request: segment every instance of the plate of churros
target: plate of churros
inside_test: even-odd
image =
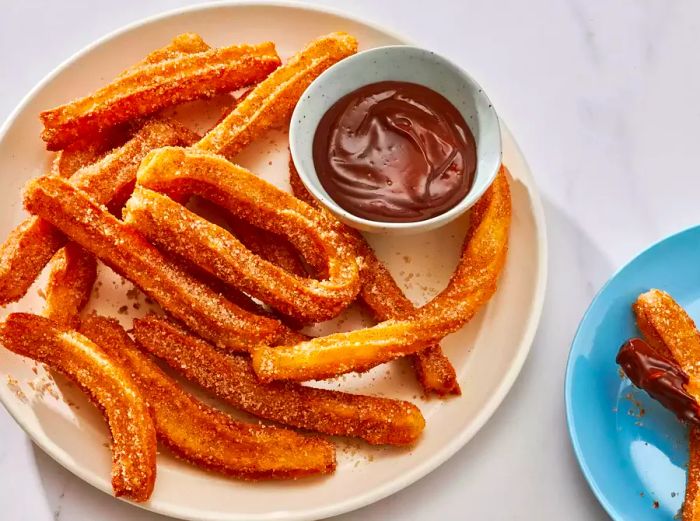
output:
[[[566,376],[566,402],[570,435],[581,467],[595,494],[613,519],[658,520],[682,519],[688,521],[700,519],[700,409],[696,376],[700,360],[700,335],[694,321],[700,319],[700,274],[697,269],[700,258],[700,227],[694,227],[667,238],[646,250],[619,271],[597,295],[586,314],[574,340]]]
[[[57,68],[28,94],[0,130],[0,163],[5,182],[0,230],[0,400],[31,439],[61,465],[102,491],[146,509],[187,520],[318,519],[356,509],[394,493],[429,473],[469,441],[502,402],[522,367],[533,340],[542,308],[546,278],[546,234],[540,199],[526,161],[484,92],[460,67],[388,31],[341,14],[286,3],[220,3],[181,10],[145,20],[104,37]]]

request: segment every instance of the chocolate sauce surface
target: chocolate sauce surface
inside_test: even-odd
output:
[[[320,182],[330,197],[342,207],[356,216],[379,222],[417,222],[442,214],[460,202],[471,189],[476,168],[476,146],[474,137],[459,111],[443,96],[424,86],[407,82],[385,81],[364,86],[339,99],[323,116],[316,130],[313,145],[313,159]]]
[[[675,414],[680,420],[700,426],[700,407],[695,399],[686,391],[685,386],[689,381],[689,377],[678,364],[675,360],[659,352],[643,340],[637,338],[627,341],[620,349],[616,361],[635,386],[646,391],[649,395]]]

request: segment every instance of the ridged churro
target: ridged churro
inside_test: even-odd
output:
[[[138,186],[125,208],[124,219],[157,245],[266,303],[285,314],[301,320],[320,321],[334,317],[353,300],[359,289],[358,269],[352,250],[321,213],[256,176],[216,155],[166,146],[149,155],[142,164],[138,174]],[[303,277],[290,273],[252,253],[224,229],[203,219],[157,191],[173,195],[195,194],[223,207],[236,216],[264,229],[284,235],[308,261],[318,263],[321,257],[328,276],[321,280]]]
[[[472,210],[472,221],[458,266],[446,288],[407,320],[388,320],[370,328],[316,338],[298,344],[272,347],[260,346],[252,351],[253,368],[263,381],[282,380],[301,381],[326,378],[354,371],[364,371],[381,363],[416,352],[429,346],[463,326],[480,310],[495,292],[498,279],[505,263],[511,219],[511,204],[509,184],[503,168],[491,186]]]
[[[45,177],[29,182],[25,194],[25,206],[28,211],[50,222],[67,236],[135,284],[167,311],[182,321],[199,334],[225,349],[240,350],[260,343],[274,341],[278,335],[279,323],[272,319],[251,314],[230,302],[190,275],[179,266],[162,254],[133,229],[117,219],[83,192],[59,178]]]
[[[371,247],[360,233],[336,220],[338,228],[355,247],[359,261],[361,280],[360,296],[378,320],[400,319],[409,318],[414,314],[416,309],[412,302],[405,296],[384,264],[379,260]],[[410,355],[418,380],[426,393],[433,393],[443,396],[450,394],[461,395],[460,387],[457,381],[455,369],[438,344],[433,344],[422,350]],[[294,195],[312,206],[322,209],[303,184],[290,157],[289,165],[291,189]],[[332,220],[336,218],[326,212]]]
[[[44,315],[48,318],[61,325],[76,328],[79,323],[79,314],[88,301],[97,275],[97,264],[94,256],[75,243],[69,242],[55,254],[49,264],[49,274],[45,294],[45,302]]]
[[[259,82],[281,63],[271,41],[257,45],[239,45],[193,53],[178,53],[167,59],[153,63],[144,63],[117,77],[114,81],[90,95],[41,113],[40,117],[44,125],[42,136],[49,150],[60,150],[76,140],[95,134],[115,125],[150,115],[170,106],[235,90]]]
[[[126,143],[97,162],[79,169],[71,176],[70,181],[76,187],[87,192],[98,202],[102,204],[118,205],[130,192],[134,184],[137,170],[142,158],[151,150],[162,146],[180,144],[185,145],[191,143],[192,134],[180,125],[167,120],[154,120],[148,122]],[[58,249],[65,244],[65,238],[57,229],[46,221],[35,217],[29,217],[14,229],[0,247],[0,306],[20,299],[26,292]]]
[[[89,315],[82,320],[81,333],[103,347],[109,356],[118,361],[132,374],[153,413],[158,439],[177,456],[204,469],[244,479],[295,478],[332,472],[335,468],[335,451],[332,444],[320,438],[303,436],[290,430],[241,422],[193,397],[154,363],[149,356],[140,351],[118,322],[94,315]]]
[[[425,422],[418,408],[409,402],[321,389],[289,383],[261,384],[250,366],[250,360],[243,355],[225,355],[168,320],[151,315],[134,323],[134,335],[139,344],[150,353],[162,359],[188,379],[196,382],[222,400],[251,414],[287,425],[332,435],[359,437],[372,444],[405,445],[414,443],[422,432]]]
[[[153,490],[156,473],[156,432],[146,401],[127,370],[113,360],[97,345],[77,332],[59,325],[45,318],[25,313],[13,313],[0,326],[0,339],[6,348],[18,354],[46,364],[51,368],[63,374],[76,383],[91,399],[103,413],[111,431],[113,464],[112,471],[112,484],[115,495],[129,498],[135,501],[147,501]]]
[[[700,335],[693,320],[677,302],[666,292],[656,289],[652,289],[638,296],[633,307],[639,329],[653,346],[666,349],[690,378],[689,391],[695,396],[700,397]]]
[[[686,489],[682,512],[682,517],[683,521],[696,521],[700,520],[700,427],[695,426],[690,429],[689,438],[689,459],[687,467]]]
[[[194,146],[198,149],[223,155],[231,159],[244,147],[270,128],[280,127],[288,121],[299,98],[312,81],[333,64],[357,52],[357,42],[355,38],[345,33],[332,33],[315,40],[260,82],[235,108],[225,119],[209,132]]]

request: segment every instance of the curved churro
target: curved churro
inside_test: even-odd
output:
[[[408,320],[389,320],[370,328],[316,338],[303,343],[275,347],[259,346],[252,351],[253,368],[262,381],[283,380],[301,381],[326,378],[353,371],[363,371],[387,361],[416,352],[433,344],[468,322],[493,294],[506,258],[511,217],[511,198],[505,170],[501,170],[492,185],[472,210],[472,223],[466,239],[459,264],[445,290],[415,313],[414,317]]]
[[[412,302],[405,296],[384,264],[379,260],[371,247],[360,233],[338,221],[328,211],[326,214],[337,223],[338,228],[355,247],[359,261],[361,280],[360,296],[379,321],[394,319],[399,320],[412,317],[416,309]],[[450,394],[461,395],[461,390],[457,381],[455,369],[443,352],[439,344],[433,344],[420,351],[410,355],[418,380],[426,393],[433,393],[443,396]],[[316,208],[320,208],[317,202],[303,184],[290,157],[289,165],[291,189],[294,195]]]
[[[324,216],[301,201],[241,168],[216,155],[166,146],[154,152],[144,160],[138,174],[138,186],[125,208],[125,221],[136,228],[157,245],[253,296],[284,313],[300,320],[319,321],[334,317],[353,300],[359,289],[358,269],[352,250]],[[318,264],[321,257],[328,277],[320,280],[294,275],[253,254],[229,233],[153,190],[175,195],[194,193],[226,209],[236,216],[266,230],[284,235],[310,263]]]
[[[201,402],[188,393],[174,380],[165,374],[148,356],[140,351],[118,322],[94,315],[90,315],[82,320],[81,333],[104,347],[107,353],[131,372],[153,412],[158,439],[175,454],[185,460],[205,469],[244,479],[291,478],[330,473],[335,469],[335,451],[332,444],[318,437],[306,437],[286,429],[243,423]]]
[[[137,170],[142,158],[151,150],[162,146],[179,144],[185,145],[191,142],[193,135],[180,125],[169,120],[154,120],[148,122],[126,143],[97,162],[77,170],[70,180],[71,184],[89,193],[98,203],[118,206],[130,192],[134,184]],[[47,221],[31,216],[14,229],[0,247],[0,306],[18,300],[24,296],[29,288],[58,249],[65,244],[65,237]]]
[[[332,33],[315,40],[258,84],[235,108],[223,121],[205,135],[195,148],[232,158],[244,147],[268,129],[281,126],[288,121],[299,98],[311,82],[330,66],[357,51],[357,42],[355,38],[345,33]]]
[[[134,335],[139,344],[149,352],[162,359],[187,378],[197,383],[224,401],[251,414],[287,425],[332,435],[357,437],[374,444],[406,445],[415,442],[423,430],[425,422],[418,408],[409,402],[340,392],[286,383],[261,384],[257,379],[248,359],[241,355],[224,355],[168,320],[151,315],[134,323]]]
[[[45,318],[25,313],[12,313],[0,326],[0,338],[6,348],[16,353],[46,364],[74,381],[87,394],[103,413],[111,431],[113,464],[112,473],[112,484],[115,495],[127,497],[136,501],[146,501],[152,493],[156,472],[156,433],[147,405],[138,387],[127,371],[110,359],[102,349],[79,333],[59,325]]]
[[[107,128],[135,119],[151,115],[166,107],[231,91],[259,82],[281,63],[271,41],[257,45],[240,45],[185,54],[180,52],[168,59],[155,63],[144,63],[119,76],[108,85],[85,97],[41,113],[40,117],[44,125],[42,136],[49,150],[60,150],[76,140],[95,134]]]
[[[79,320],[79,314],[88,301],[97,275],[97,265],[94,256],[75,243],[70,242],[55,254],[49,264],[49,274],[45,294],[45,301],[44,316],[63,326],[77,327]]]
[[[194,331],[223,348],[237,350],[259,343],[273,341],[278,335],[279,323],[272,319],[251,314],[230,302],[190,275],[145,240],[140,234],[111,215],[105,208],[98,205],[83,192],[75,188],[60,178],[44,177],[29,183],[25,193],[25,206],[27,210],[50,222],[70,238],[138,286],[169,313],[181,320]]]

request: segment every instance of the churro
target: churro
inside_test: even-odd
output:
[[[689,459],[687,467],[686,489],[682,512],[682,517],[683,521],[696,521],[700,520],[700,427],[696,426],[690,429],[689,438]]]
[[[25,206],[27,210],[46,220],[58,228],[67,236],[135,284],[166,310],[199,334],[225,349],[238,350],[260,343],[273,341],[278,335],[279,323],[272,319],[251,314],[230,302],[190,275],[179,266],[162,254],[133,229],[117,219],[83,192],[61,179],[54,177],[45,177],[29,182],[25,194]]]
[[[243,423],[195,398],[164,372],[145,354],[140,351],[117,321],[89,314],[82,322],[80,332],[103,347],[110,357],[120,362],[133,376],[153,413],[158,440],[179,457],[202,468],[245,479],[291,478],[330,473],[335,469],[335,451],[332,444],[318,437],[307,437],[286,429]]]
[[[700,336],[694,322],[681,306],[666,292],[656,289],[652,289],[647,292],[639,295],[633,307],[639,328],[651,344],[657,347],[662,346],[670,353],[690,379],[689,390],[694,396],[700,396]]]
[[[291,195],[278,189],[247,171],[216,155],[166,146],[154,152],[145,159],[138,173],[138,185],[125,209],[125,221],[136,228],[157,245],[253,296],[285,314],[303,321],[319,321],[334,317],[353,300],[359,289],[358,269],[352,250],[323,215]],[[258,227],[285,235],[308,262],[318,264],[321,257],[328,276],[321,280],[303,277],[288,272],[252,253],[224,229],[203,219],[157,191],[177,196],[184,193],[198,195],[224,208],[236,216]]]
[[[46,364],[75,382],[91,399],[103,413],[111,431],[113,464],[112,469],[112,484],[115,495],[129,498],[136,501],[146,501],[152,493],[156,474],[156,433],[148,407],[137,385],[126,370],[116,363],[97,345],[77,332],[59,325],[45,318],[25,313],[12,313],[0,326],[0,338],[6,348],[18,354]]]
[[[99,203],[117,206],[130,192],[134,184],[137,170],[142,158],[152,149],[167,145],[190,143],[193,135],[176,122],[163,120],[154,120],[148,122],[126,143],[97,162],[79,169],[70,177],[70,182],[80,189],[86,191]],[[65,244],[65,238],[57,229],[46,221],[35,217],[29,217],[13,230],[0,248],[0,306],[21,299],[57,250]]]
[[[79,314],[88,301],[97,275],[97,266],[95,257],[73,242],[69,242],[55,254],[49,264],[49,274],[45,294],[45,302],[44,315],[58,324],[76,328],[79,322]]]
[[[252,351],[253,368],[262,381],[283,380],[301,381],[327,378],[354,371],[364,371],[384,362],[416,352],[434,344],[448,334],[457,330],[470,320],[485,304],[495,292],[498,279],[505,263],[511,217],[511,198],[506,174],[503,168],[491,186],[472,209],[472,220],[457,269],[445,289],[407,320],[388,320],[373,327],[316,338],[298,344],[273,347],[259,346]]]
[[[166,107],[231,91],[259,82],[281,63],[271,41],[257,45],[239,45],[193,53],[178,53],[167,59],[153,63],[144,63],[117,77],[114,81],[90,95],[41,113],[40,117],[44,125],[42,136],[49,150],[60,150],[75,141],[97,133],[115,125],[153,114]]]
[[[620,350],[617,360],[634,383],[646,391],[684,421],[691,425],[689,439],[689,457],[685,498],[683,506],[683,521],[697,521],[700,517],[700,429],[700,406],[698,400],[700,396],[700,335],[691,316],[667,293],[657,289],[652,289],[638,296],[633,306],[638,326],[648,343],[648,347],[638,339],[629,340]],[[637,364],[629,364],[638,360]]]
[[[150,52],[145,58],[127,69],[116,77],[119,78],[127,76],[144,67],[189,54],[200,53],[211,49],[209,45],[203,40],[201,36],[195,33],[183,33],[178,35],[169,43],[163,47]]]
[[[247,357],[220,353],[203,340],[197,338],[166,319],[151,315],[134,323],[134,334],[137,341],[144,349],[163,360],[188,379],[196,382],[222,400],[251,414],[287,425],[332,435],[359,437],[372,444],[406,445],[414,443],[422,432],[425,422],[418,408],[409,402],[321,389],[283,382],[263,384],[258,381]]]
[[[312,81],[330,66],[357,51],[357,42],[355,38],[345,33],[332,33],[315,40],[258,84],[235,108],[224,120],[204,136],[195,146],[196,148],[233,158],[241,149],[269,129],[282,126],[289,120],[299,98]]]
[[[356,248],[360,268],[361,284],[360,296],[379,321],[394,319],[398,320],[411,317],[416,309],[412,302],[405,296],[384,264],[379,260],[371,247],[359,232],[343,224],[319,205],[303,184],[290,157],[289,165],[291,189],[294,195],[317,209],[325,211],[327,215],[337,223],[338,228]],[[461,393],[454,368],[438,344],[433,344],[422,350],[410,355],[417,378],[426,393],[434,393],[442,396]]]

